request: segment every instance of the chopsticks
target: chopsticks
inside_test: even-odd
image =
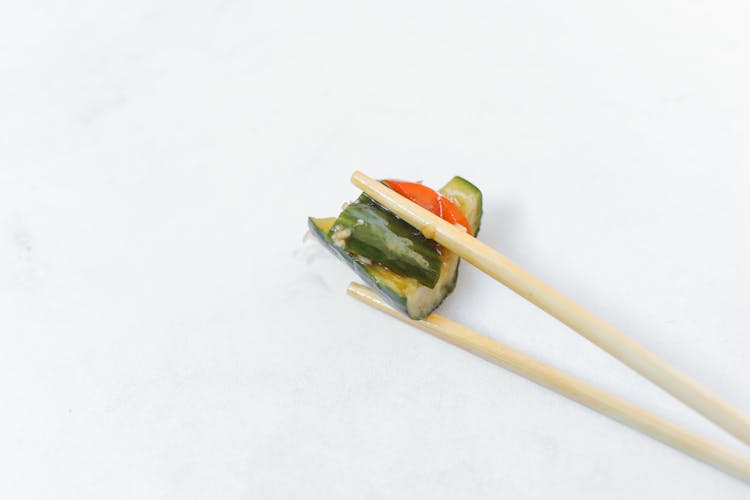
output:
[[[492,248],[426,210],[377,181],[358,171],[352,175],[352,182],[369,196],[419,230],[428,238],[436,241],[556,318],[681,401],[747,444],[750,444],[750,418],[739,410],[704,388],[691,378],[622,333],[563,295]]]
[[[347,289],[348,294],[408,324],[416,327],[538,384],[624,424],[750,484],[750,460],[747,458],[672,423],[637,406],[558,369],[554,368],[457,323],[433,313],[421,321],[411,320],[388,305],[372,289],[352,282]]]

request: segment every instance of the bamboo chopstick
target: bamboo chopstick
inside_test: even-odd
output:
[[[395,192],[376,180],[358,171],[352,175],[352,182],[369,196],[419,230],[428,238],[436,241],[553,316],[630,367],[739,439],[750,445],[750,418],[742,412],[703,387],[691,378],[622,333],[554,289],[487,245]]]
[[[406,323],[416,327],[506,369],[624,424],[750,484],[750,460],[720,445],[682,428],[627,401],[583,381],[561,370],[554,368],[457,323],[433,313],[421,321],[411,320],[388,305],[372,289],[352,282],[347,289],[348,294]]]

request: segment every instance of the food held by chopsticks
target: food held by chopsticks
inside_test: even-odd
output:
[[[422,319],[433,311],[454,289],[458,275],[459,256],[430,239],[363,193],[357,200],[346,205],[337,218],[309,218],[310,231],[326,246],[356,271],[365,282],[379,292],[394,308],[405,313],[412,319]],[[479,189],[467,180],[456,176],[437,192],[422,184],[391,180],[381,181],[388,187],[449,222],[474,235],[478,233],[482,212],[482,195]]]

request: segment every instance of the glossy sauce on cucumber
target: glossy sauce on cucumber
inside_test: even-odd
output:
[[[458,256],[421,235],[418,231],[362,194],[357,201],[345,207],[339,218],[309,219],[309,225],[312,232],[320,241],[353,269],[366,283],[374,288],[392,305],[413,319],[421,319],[433,311],[455,287],[459,262]],[[482,193],[471,183],[460,177],[455,177],[439,190],[462,210],[474,235],[478,231],[482,213]],[[381,259],[394,263],[396,255],[403,255],[406,247],[412,250],[416,247],[420,247],[420,255],[432,255],[428,249],[432,248],[438,258],[437,277],[431,287],[423,282],[431,282],[432,278],[426,279],[435,271],[434,262],[429,261],[428,267],[415,256],[405,265],[400,266],[407,271],[399,272],[377,259]],[[364,225],[359,220],[365,221],[355,204],[362,204],[374,210],[383,211],[386,215],[378,213],[377,218],[391,222],[395,219],[397,225],[382,224],[377,226],[380,233],[371,228],[363,235],[359,235],[356,240],[350,241],[356,230]],[[395,235],[413,242],[399,241],[399,250],[391,254],[387,251],[388,245],[384,242]],[[363,241],[367,240],[365,255],[350,251]],[[398,227],[398,232],[388,233],[392,227]],[[339,225],[342,214],[345,222]],[[409,273],[421,276],[421,280]],[[354,210],[347,212],[354,204]],[[381,256],[378,252],[388,254]]]

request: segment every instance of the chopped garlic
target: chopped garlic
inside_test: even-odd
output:
[[[372,260],[368,258],[361,255],[356,254],[352,254],[355,259],[356,260],[360,263],[365,265],[369,265],[372,264]]]
[[[331,236],[333,245],[343,249],[345,245],[345,240],[351,236],[351,229],[347,228],[341,228],[333,232],[332,237]]]

